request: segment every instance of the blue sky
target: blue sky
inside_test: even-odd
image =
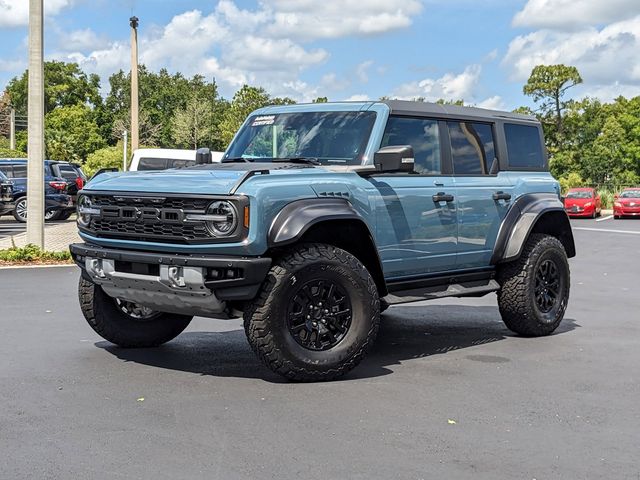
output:
[[[588,95],[608,100],[620,94],[630,96],[640,95],[640,3],[636,0],[442,0],[264,0],[259,2],[247,0],[46,0],[46,57],[78,62],[85,71],[99,73],[105,84],[108,75],[129,64],[129,17],[132,13],[140,17],[140,60],[154,70],[164,67],[190,76],[197,73],[216,78],[224,96],[229,97],[244,83],[263,86],[274,95],[286,95],[302,101],[325,95],[332,100],[375,98],[385,95],[399,98],[460,99],[482,106],[511,109],[531,102],[520,93],[533,65],[563,63],[578,66],[586,83],[573,91],[576,97]],[[0,90],[25,68],[27,60],[26,0],[0,0]]]

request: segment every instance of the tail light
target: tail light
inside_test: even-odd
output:
[[[67,183],[62,181],[51,181],[50,180],[49,185],[56,190],[63,192],[67,189]]]
[[[82,189],[84,185],[84,181],[81,177],[77,177],[75,180],[76,185],[79,191],[80,190]]]

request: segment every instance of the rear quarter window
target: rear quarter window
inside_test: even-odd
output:
[[[162,170],[167,169],[168,159],[164,158],[150,158],[146,157],[140,159],[138,167],[138,171],[157,170]]]
[[[505,123],[504,127],[508,158],[509,167],[521,169],[541,170],[545,168],[545,161],[539,128],[535,126]]]

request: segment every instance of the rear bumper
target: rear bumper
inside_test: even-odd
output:
[[[108,295],[132,301],[160,311],[214,317],[223,316],[227,309],[227,302],[239,302],[254,299],[271,266],[272,259],[262,257],[237,257],[198,255],[179,255],[143,252],[105,248],[82,243],[70,245],[71,255],[87,279],[101,286]]]
[[[4,215],[13,211],[15,207],[15,203],[12,201],[0,201],[0,215]]]

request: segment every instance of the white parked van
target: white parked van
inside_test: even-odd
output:
[[[182,168],[195,165],[196,159],[196,150],[166,149],[138,149],[134,151],[129,170],[134,171],[162,170],[174,168]],[[213,162],[219,162],[222,158],[224,152],[211,152]]]

